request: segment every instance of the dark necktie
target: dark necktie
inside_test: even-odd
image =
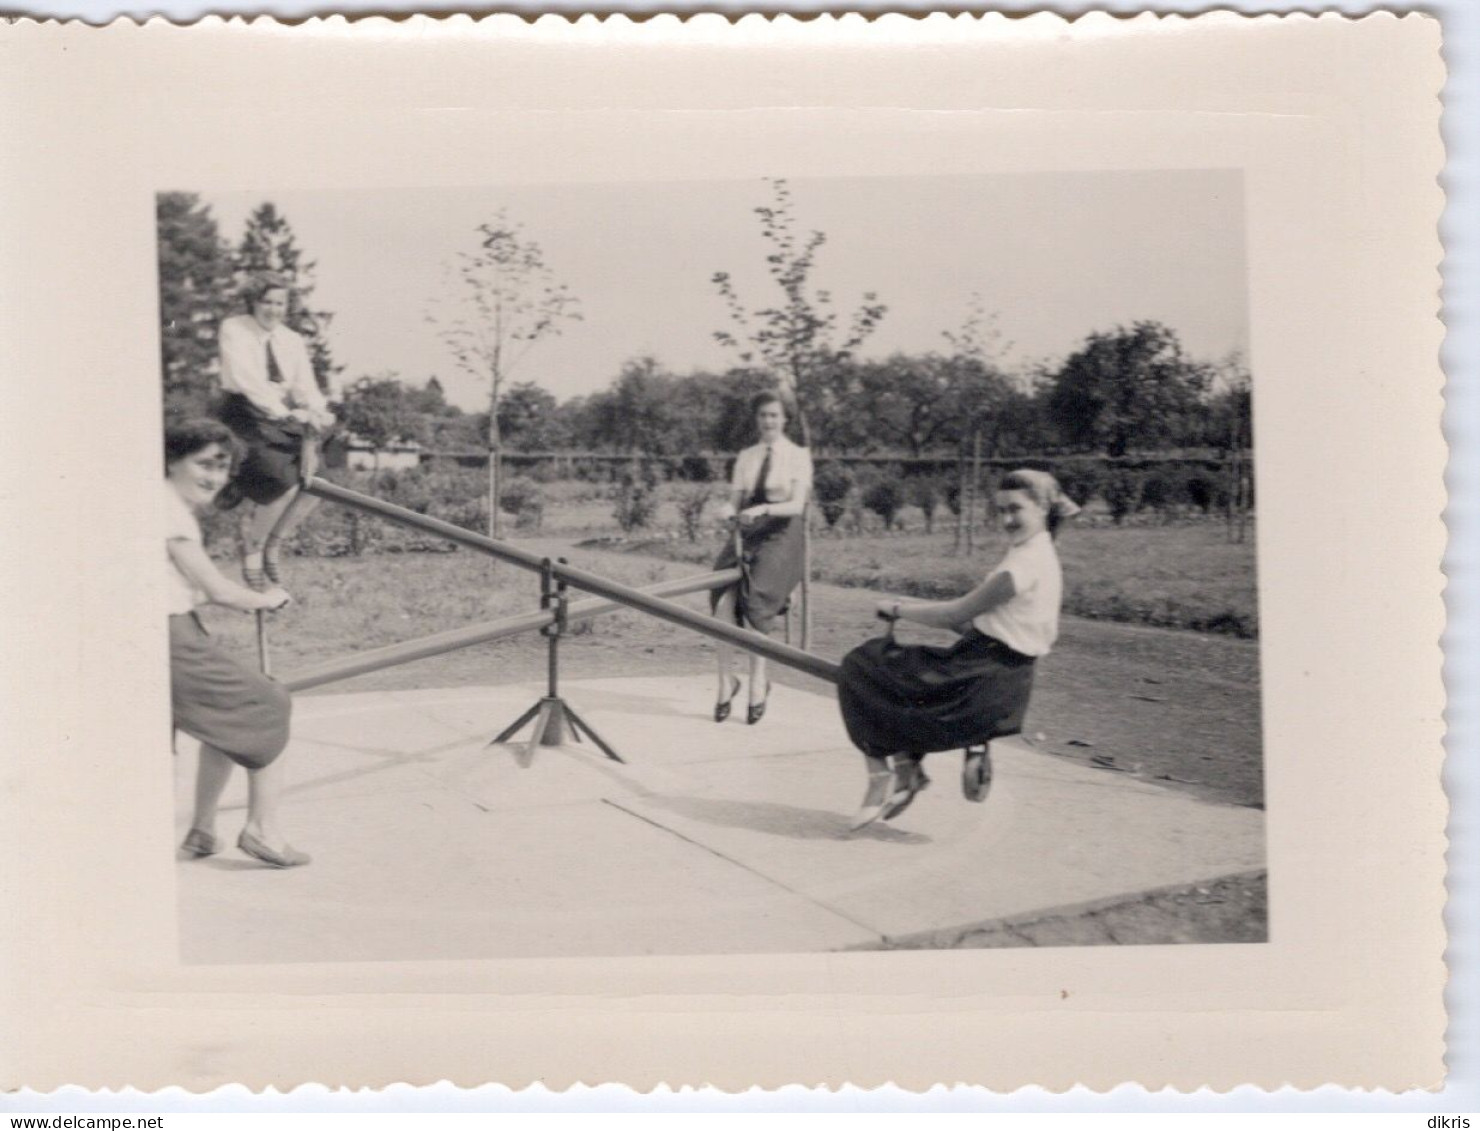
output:
[[[285,384],[285,378],[275,356],[270,337],[266,342],[266,366],[267,376],[270,382],[281,384]]]
[[[772,465],[772,447],[768,445],[755,484],[749,504],[752,506],[767,504],[766,487]]]

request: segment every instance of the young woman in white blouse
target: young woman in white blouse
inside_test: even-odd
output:
[[[249,585],[258,590],[281,583],[279,544],[314,508],[318,500],[306,497],[275,540],[269,537],[275,525],[299,493],[301,453],[306,440],[316,455],[321,437],[336,421],[317,383],[305,340],[283,322],[290,302],[287,286],[279,276],[267,274],[256,277],[246,291],[249,312],[225,318],[219,330],[220,374],[224,395],[220,416],[248,449],[234,480],[216,504],[225,510],[247,497],[258,506],[246,528],[243,574]]]
[[[1049,652],[1057,637],[1063,584],[1054,538],[1061,521],[1079,511],[1049,472],[1023,469],[1004,476],[995,498],[1000,524],[1010,543],[1004,558],[975,589],[953,601],[880,601],[876,613],[891,623],[902,620],[961,633],[952,646],[899,645],[892,632],[862,644],[843,659],[839,685],[839,705],[851,740],[864,755],[868,778],[867,792],[853,829],[898,816],[930,782],[921,765],[925,753],[964,748],[962,783],[967,800],[984,801],[990,782],[989,740],[1020,732],[1030,696],[1036,660]]]
[[[769,392],[756,395],[751,404],[760,442],[738,453],[731,479],[730,507],[738,530],[739,555],[733,538],[715,561],[714,570],[742,568],[740,583],[710,595],[715,616],[768,635],[802,578],[804,563],[804,513],[812,486],[813,466],[809,451],[785,437],[786,409],[780,394]],[[750,653],[747,724],[757,724],[765,713],[770,685],[765,659]],[[727,720],[741,681],[731,674],[731,649],[721,643],[718,649],[718,687],[714,716],[716,723]]]

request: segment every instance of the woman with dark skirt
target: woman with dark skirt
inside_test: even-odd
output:
[[[181,848],[197,858],[218,853],[224,847],[215,830],[219,802],[234,765],[244,767],[249,777],[248,816],[237,846],[247,855],[277,868],[308,864],[310,857],[287,844],[278,823],[283,777],[281,756],[288,741],[291,701],[285,687],[238,662],[212,639],[195,609],[202,604],[215,604],[245,612],[282,609],[291,597],[275,586],[260,593],[222,576],[204,549],[197,513],[210,506],[230,476],[238,445],[231,431],[215,420],[193,420],[170,426],[166,431],[164,491],[172,712],[173,726],[201,741],[192,823]]]
[[[778,615],[784,614],[793,591],[801,583],[804,561],[804,514],[812,484],[813,467],[809,451],[791,442],[785,435],[786,413],[781,396],[773,391],[756,395],[751,405],[761,442],[739,452],[732,475],[730,504],[739,537],[726,545],[713,566],[716,571],[741,567],[740,583],[711,595],[711,608],[716,616],[766,635],[770,632]],[[750,654],[747,724],[759,723],[765,712],[770,686],[764,658]],[[718,692],[713,716],[717,723],[727,720],[741,681],[730,672],[730,647],[718,646]]]
[[[290,301],[287,286],[280,277],[266,273],[254,279],[246,292],[248,312],[224,319],[219,336],[221,382],[225,394],[219,415],[247,449],[235,479],[222,494],[216,505],[227,510],[246,498],[258,505],[245,531],[244,577],[250,587],[259,591],[281,583],[279,542],[313,510],[318,500],[305,497],[287,524],[272,537],[274,527],[300,491],[302,451],[306,442],[317,455],[319,440],[336,422],[317,383],[305,340],[283,322]]]
[[[925,754],[963,747],[963,791],[968,800],[984,801],[990,782],[989,740],[1021,732],[1032,686],[1035,660],[1049,651],[1057,637],[1062,594],[1062,572],[1053,540],[1061,521],[1079,511],[1048,472],[1018,469],[1002,479],[995,500],[1000,523],[1010,542],[1005,557],[977,588],[954,601],[880,601],[877,615],[892,623],[901,620],[958,631],[960,638],[950,647],[900,645],[890,632],[855,649],[843,659],[838,701],[850,738],[864,755],[868,776],[867,794],[852,827],[854,831],[899,815],[930,782],[921,765]]]

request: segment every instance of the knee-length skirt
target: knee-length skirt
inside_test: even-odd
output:
[[[764,517],[742,529],[740,555],[737,559],[733,538],[728,542],[712,566],[715,572],[740,566],[743,575],[736,589],[736,621],[742,627],[748,626],[762,633],[769,633],[777,616],[785,612],[791,595],[802,580],[804,561],[804,519],[800,517]],[[711,591],[711,612],[715,609],[726,590]]]
[[[292,697],[283,685],[239,663],[212,639],[194,613],[169,616],[170,664],[173,726],[220,751],[247,769],[260,769],[279,757],[288,742]]]
[[[275,502],[300,482],[302,474],[301,454],[305,429],[296,421],[281,421],[263,417],[247,398],[239,394],[228,394],[222,402],[219,417],[241,441],[247,451],[229,487],[217,502],[225,509],[246,497],[261,506]]]
[[[1035,660],[973,629],[949,647],[899,644],[892,635],[875,638],[852,650],[842,661],[839,689],[840,708],[851,740],[865,754],[929,753],[965,747],[1021,731],[1031,692]]]

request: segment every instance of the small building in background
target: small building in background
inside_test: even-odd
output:
[[[349,469],[371,471],[408,469],[418,467],[422,457],[422,445],[414,440],[396,440],[378,448],[369,441],[352,433],[346,440],[346,464]]]

